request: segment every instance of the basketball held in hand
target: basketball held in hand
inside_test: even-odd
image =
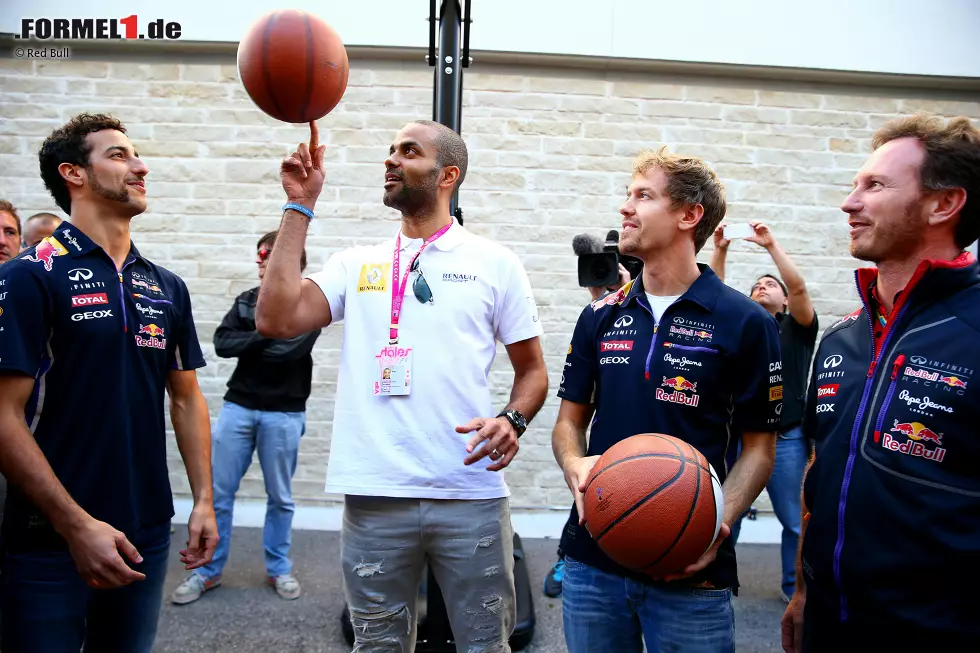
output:
[[[306,123],[322,118],[337,106],[346,91],[349,73],[347,52],[338,34],[324,21],[315,15],[297,10],[277,10],[264,15],[251,25],[239,44],[237,61],[240,77],[249,96],[261,110],[273,118],[290,123]]]
[[[602,551],[617,563],[631,570],[656,578],[679,572],[698,560],[709,548],[717,537],[722,523],[724,501],[720,482],[713,468],[695,447],[677,438],[662,434],[643,434],[631,437],[614,445],[601,456],[591,471],[584,494],[585,526]]]

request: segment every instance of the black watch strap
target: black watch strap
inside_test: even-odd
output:
[[[517,410],[509,409],[511,410],[505,410],[498,414],[497,417],[506,417],[514,427],[517,432],[518,437],[522,436],[527,427],[527,422],[525,417]]]

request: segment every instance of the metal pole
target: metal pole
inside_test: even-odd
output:
[[[429,63],[435,67],[433,113],[433,120],[442,124],[459,133],[461,124],[462,72],[463,63],[461,53],[462,48],[461,35],[462,13],[459,0],[442,0],[439,15],[438,51],[434,60]],[[458,208],[458,193],[454,193],[450,207],[451,212],[462,222],[462,215]]]

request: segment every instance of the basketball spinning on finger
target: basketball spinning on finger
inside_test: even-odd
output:
[[[713,468],[695,447],[677,438],[662,434],[641,434],[623,440],[608,449],[598,460],[590,473],[584,495],[585,526],[602,551],[625,568],[657,578],[681,571],[698,560],[713,544],[721,528],[724,503],[721,485]]]
[[[276,10],[263,15],[249,27],[239,45],[237,59],[240,77],[249,96],[260,109],[273,118],[290,123],[308,123],[322,118],[335,108],[345,93],[349,75],[349,65],[347,53],[341,38],[334,29],[319,17],[299,10]]]

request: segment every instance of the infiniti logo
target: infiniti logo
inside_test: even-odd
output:
[[[675,317],[672,321],[676,324],[684,324],[684,319],[679,317]]]
[[[922,356],[913,356],[909,359],[912,364],[923,365],[927,362],[927,358]]]
[[[82,268],[77,269],[69,270],[68,277],[69,279],[76,282],[81,281],[86,281],[92,278],[93,274],[90,270]]]
[[[617,319],[614,323],[614,328],[623,328],[632,325],[633,321],[632,316],[628,315],[624,315]]]
[[[843,361],[842,356],[838,354],[829,356],[824,360],[823,364],[824,368],[835,368],[840,365]]]

